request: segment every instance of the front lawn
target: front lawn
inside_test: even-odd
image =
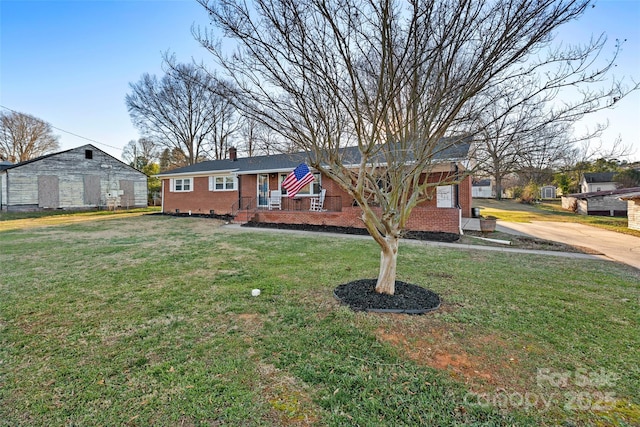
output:
[[[377,275],[379,251],[371,240],[298,235],[276,231],[227,229],[213,219],[141,216],[0,232],[0,425],[363,425],[488,425],[638,425],[640,421],[640,277],[635,269],[607,262],[436,248],[419,244],[401,244],[397,279],[424,286],[441,294],[443,305],[437,312],[422,316],[356,313],[338,305],[331,293],[338,284]],[[251,297],[253,288],[261,288],[261,296]]]

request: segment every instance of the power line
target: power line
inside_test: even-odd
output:
[[[90,138],[85,137],[69,131],[60,128],[55,126],[48,122],[45,122],[52,126],[50,127],[59,131],[97,144],[114,149],[121,150],[123,147],[117,147],[106,144],[95,140]],[[8,107],[0,105],[0,107],[15,113],[18,114],[25,114],[20,112],[19,112]],[[37,118],[35,119],[42,120]]]

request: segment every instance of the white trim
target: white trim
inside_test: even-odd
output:
[[[442,185],[436,187],[436,208],[449,208],[454,207],[453,192],[453,185]]]
[[[194,182],[194,178],[192,177],[187,177],[183,178],[174,178],[170,179],[170,192],[193,192]],[[176,180],[180,180],[182,189],[178,190],[176,190]],[[189,189],[185,190],[184,187],[185,181],[189,181]]]
[[[257,175],[261,174],[282,173],[289,173],[294,170],[297,165],[292,167],[275,169],[255,170],[239,171],[238,170],[237,175]],[[310,167],[310,171],[314,169]]]
[[[322,189],[322,173],[318,171],[311,170],[311,172],[314,176],[315,180],[309,183],[311,191],[313,191],[314,187],[317,186],[318,192],[316,193],[302,193],[299,191],[295,196],[296,198],[313,197],[318,197]],[[282,183],[288,175],[288,173],[279,173],[278,176],[278,188],[282,193],[283,197],[287,196],[286,195],[286,190],[282,188]]]
[[[165,190],[165,180],[161,180],[161,186],[162,190],[161,192],[162,196],[161,203],[161,212],[164,213],[164,208]]]
[[[259,173],[261,174],[257,174],[256,181],[256,193],[258,201],[257,206],[262,207],[267,207],[268,205],[268,200],[270,195],[269,174],[267,173]],[[264,196],[264,204],[260,204],[260,179],[261,175],[266,175],[266,182],[267,186],[266,191],[266,196]]]
[[[238,190],[238,183],[237,176],[233,175],[212,175],[208,177],[208,190],[213,192],[236,191]],[[223,178],[223,183],[222,181],[223,188],[221,189],[216,188],[216,182],[215,182],[217,178]],[[230,190],[227,186],[229,179],[233,186]]]
[[[160,174],[152,176],[153,177],[161,179],[165,179],[177,177],[179,178],[184,176],[189,177],[205,177],[213,175],[227,174],[231,174],[239,170],[237,169],[230,169],[228,170],[220,170],[200,171],[194,172],[174,173],[170,173]]]

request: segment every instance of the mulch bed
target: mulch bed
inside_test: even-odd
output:
[[[395,283],[395,295],[379,294],[375,292],[376,279],[361,279],[338,286],[334,291],[334,296],[343,304],[348,305],[353,311],[382,312],[416,314],[423,314],[437,309],[440,305],[440,297],[435,293],[419,286],[399,281]]]
[[[241,225],[245,227],[272,228],[277,229],[297,230],[319,232],[359,235],[369,235],[368,231],[363,228],[322,225],[302,224],[268,223],[251,221]],[[445,242],[453,242],[459,240],[460,236],[454,233],[440,232],[416,231],[406,231],[402,237],[408,239]]]

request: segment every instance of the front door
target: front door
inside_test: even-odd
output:
[[[268,203],[269,189],[269,178],[268,174],[258,174],[258,206],[266,207]]]

